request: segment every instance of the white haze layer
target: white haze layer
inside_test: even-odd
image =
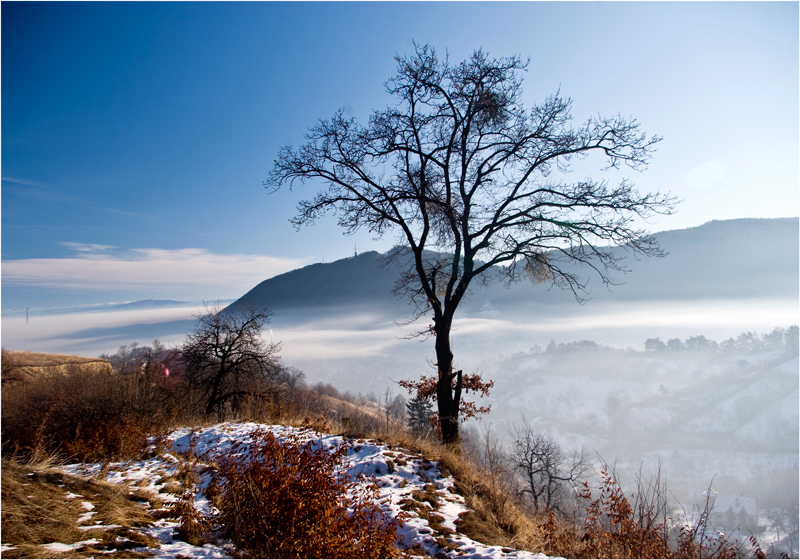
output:
[[[659,337],[663,340],[700,335],[719,341],[746,331],[767,332],[776,326],[785,327],[800,322],[797,299],[753,299],[749,300],[704,300],[661,302],[595,303],[542,306],[539,316],[499,314],[489,306],[477,316],[456,318],[452,337],[456,367],[470,370],[492,358],[529,350],[534,345],[546,346],[551,339],[561,342],[588,339],[603,345],[641,350],[646,338]],[[424,358],[433,358],[433,339],[404,339],[409,335],[426,328],[428,321],[424,318],[406,327],[400,324],[406,317],[396,313],[392,316],[377,310],[349,310],[340,307],[300,313],[280,311],[274,315],[265,335],[283,343],[281,354],[285,362],[305,370],[309,380],[335,380],[342,391],[381,391],[389,380],[383,369],[392,370],[392,378],[401,373],[409,377],[429,371]],[[95,356],[133,342],[146,344],[157,338],[167,345],[180,343],[203,306],[91,312],[26,316],[3,316],[2,321],[2,345],[7,349]],[[374,361],[396,355],[409,359],[410,371],[398,372],[393,365]],[[365,378],[353,375],[346,364],[332,365],[340,360],[361,367],[370,365],[375,367]]]
[[[2,344],[5,349],[68,354],[96,357],[103,353],[113,353],[119,346],[137,342],[141,344],[151,343],[155,337],[167,345],[176,345],[181,343],[197,314],[203,312],[203,306],[184,307],[175,307],[38,315],[34,313],[28,318],[24,315],[2,316]],[[132,338],[128,333],[137,325],[151,330],[155,336],[149,338]],[[185,321],[186,325],[174,326],[177,321]],[[96,335],[92,336],[87,330],[95,331]]]
[[[545,305],[505,314],[487,303],[476,315],[457,318],[451,340],[457,368],[495,380],[491,395],[481,403],[493,405],[492,412],[479,423],[467,422],[466,431],[492,428],[496,437],[508,445],[513,427],[525,414],[537,428],[552,430],[569,450],[583,445],[617,464],[628,480],[641,465],[652,472],[660,459],[674,491],[687,500],[697,500],[713,476],[720,491],[750,493],[766,503],[774,488],[755,488],[752,483],[769,479],[774,469],[793,469],[798,465],[798,359],[778,364],[770,353],[749,357],[714,355],[654,356],[642,352],[646,338],[660,337],[662,341],[700,335],[719,342],[747,331],[761,334],[800,323],[797,298],[788,299],[710,300]],[[406,318],[395,310],[331,308],[276,312],[263,336],[282,343],[281,355],[285,363],[305,371],[308,383],[326,382],[355,395],[405,394],[395,382],[434,374],[433,339],[404,339],[408,334],[425,329],[429,322],[424,318],[411,325],[397,325]],[[2,317],[2,346],[7,349],[98,356],[134,342],[147,345],[157,338],[168,346],[181,344],[202,306],[42,315]],[[561,360],[540,352],[553,340],[560,344],[584,339],[619,349],[620,354],[577,354]],[[622,352],[630,347],[638,353]]]

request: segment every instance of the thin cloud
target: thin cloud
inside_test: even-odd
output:
[[[294,269],[305,264],[302,260],[259,255],[238,254],[226,255],[215,254],[205,249],[192,248],[172,250],[153,248],[145,248],[122,251],[111,246],[91,244],[61,243],[77,253],[72,257],[6,260],[2,261],[2,280],[5,285],[80,290],[175,290],[177,295],[188,288],[196,292],[198,288],[223,289],[227,292],[247,290],[265,279]]]
[[[81,254],[89,254],[104,253],[116,248],[115,246],[98,244],[88,244],[72,242],[60,242],[59,245],[69,248]]]
[[[150,219],[151,217],[144,214],[113,208],[99,206],[87,200],[70,195],[65,194],[56,188],[46,184],[34,181],[10,177],[2,177],[2,182],[23,186],[28,188],[5,187],[4,191],[9,192],[9,191],[19,195],[90,210],[133,217],[139,219]]]
[[[40,182],[33,181],[29,180],[6,176],[2,177],[2,181],[26,186],[30,186],[42,188],[51,188],[46,185]]]

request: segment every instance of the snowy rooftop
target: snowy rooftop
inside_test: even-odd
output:
[[[757,502],[756,498],[743,496],[718,494],[714,499],[713,507],[711,511],[715,513],[723,513],[730,510],[735,514],[739,514],[743,509],[747,515],[752,516],[757,516]]]

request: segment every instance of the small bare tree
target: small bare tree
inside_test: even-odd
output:
[[[574,490],[590,469],[589,454],[583,449],[573,452],[570,456],[565,457],[560,445],[553,435],[533,428],[527,420],[523,417],[523,425],[514,427],[514,448],[512,454],[512,463],[525,482],[521,491],[523,496],[529,496],[533,510],[537,513],[543,510],[561,511],[566,504],[567,499],[575,495]]]
[[[206,313],[199,316],[195,328],[187,337],[182,349],[185,361],[186,381],[191,388],[199,390],[203,402],[205,414],[210,415],[229,402],[233,404],[244,397],[251,396],[259,397],[269,395],[275,388],[275,382],[283,371],[277,355],[281,343],[266,342],[262,337],[262,329],[269,322],[271,313],[265,308],[243,306],[235,309],[222,309],[218,306],[206,307]]]
[[[636,225],[634,219],[657,213],[670,214],[676,200],[661,193],[640,194],[627,179],[616,186],[590,178],[566,181],[571,161],[596,154],[605,159],[605,169],[626,166],[638,170],[645,168],[660,137],[646,137],[635,120],[621,116],[591,118],[575,129],[571,124],[571,101],[556,94],[527,110],[523,105],[520,73],[529,66],[518,57],[492,59],[480,49],[461,64],[452,64],[426,45],[407,58],[397,57],[398,74],[385,85],[397,102],[385,110],[375,111],[365,127],[341,112],[311,128],[302,147],[282,147],[265,184],[270,189],[304,180],[321,180],[328,187],[300,205],[295,226],[310,224],[330,210],[337,212],[340,223],[350,234],[364,227],[379,236],[391,231],[399,233],[398,255],[408,255],[409,266],[397,289],[416,304],[414,319],[432,313],[432,324],[418,334],[434,336],[437,376],[433,379],[443,442],[457,443],[462,392],[489,389],[474,376],[469,377],[454,369],[450,335],[455,312],[473,282],[494,270],[510,282],[523,279],[554,284],[580,295],[587,287],[572,264],[586,265],[608,283],[605,270],[624,270],[621,260],[626,252],[655,256],[663,255],[654,239]]]

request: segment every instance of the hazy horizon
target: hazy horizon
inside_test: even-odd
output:
[[[645,339],[658,336],[662,339],[702,335],[719,341],[749,331],[764,333],[775,327],[786,327],[799,322],[798,298],[771,298],[650,301],[541,304],[541,315],[531,315],[524,312],[504,312],[501,317],[496,309],[471,314],[457,313],[453,333],[454,352],[458,362],[459,352],[471,355],[497,349],[494,339],[502,339],[515,346],[510,352],[527,351],[534,343],[544,347],[552,339],[561,342],[589,339],[610,347],[642,349]],[[94,357],[134,342],[146,344],[157,338],[166,344],[178,344],[193,325],[197,315],[205,312],[206,307],[199,302],[179,306],[123,310],[103,310],[25,315],[24,311],[3,316],[4,348],[12,350],[49,351]],[[407,346],[407,352],[417,354],[417,347],[432,353],[432,347],[419,339],[407,340],[403,338],[424,327],[425,317],[407,326],[400,325],[411,316],[397,310],[389,311],[367,307],[341,307],[333,306],[314,309],[276,311],[268,327],[276,340],[284,341],[283,355],[287,362],[302,360],[306,357],[361,355],[370,347],[360,337],[382,340],[381,347]]]

